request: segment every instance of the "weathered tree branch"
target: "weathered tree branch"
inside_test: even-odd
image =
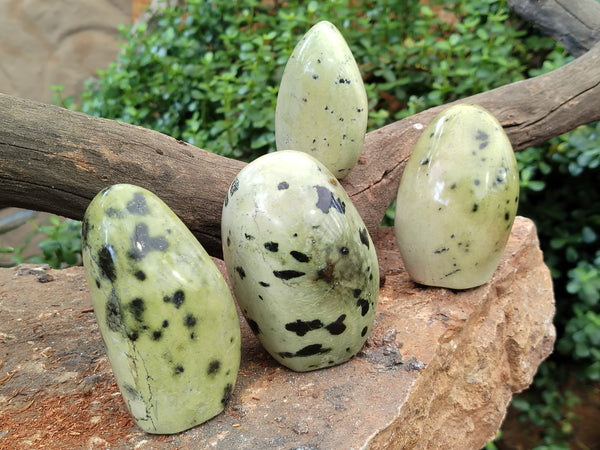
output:
[[[562,44],[568,52],[575,56],[579,56],[588,51],[600,40],[600,3],[595,0],[508,0],[508,4],[511,9],[538,28],[544,33],[554,38]]]
[[[553,137],[573,129],[580,125],[600,120],[600,44],[568,65],[541,76],[503,86],[499,88],[454,102],[479,104],[493,113],[503,126],[516,150],[541,143]],[[422,130],[437,114],[449,105],[430,109],[367,134],[363,154],[366,164],[356,166],[345,179],[343,183],[370,230],[374,230],[380,223],[387,208],[394,199],[403,169],[412,149]]]
[[[102,187],[118,183],[132,183],[148,188],[160,196],[182,219],[211,254],[220,256],[220,222],[222,203],[229,185],[244,163],[215,155],[156,132],[135,126],[93,117],[52,106],[0,94],[0,205],[21,207],[51,212],[80,220],[89,202]],[[461,100],[482,105],[491,111],[502,123],[516,149],[536,144],[586,123],[600,120],[600,45],[573,62],[546,75],[515,83]],[[444,107],[428,110],[368,134],[363,152],[364,162],[356,167],[344,181],[344,185],[372,233],[378,227],[386,209],[394,198],[404,165],[423,127]]]

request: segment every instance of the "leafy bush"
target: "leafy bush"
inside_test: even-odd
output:
[[[274,149],[274,115],[277,92],[284,66],[298,40],[318,20],[330,20],[339,28],[349,44],[363,73],[370,102],[369,129],[378,128],[389,122],[441,103],[496,87],[526,77],[532,49],[526,31],[507,25],[510,20],[505,2],[496,0],[458,1],[447,11],[444,21],[438,16],[444,2],[434,0],[428,5],[412,0],[354,2],[345,0],[275,2],[272,6],[256,0],[228,2],[189,0],[184,8],[172,8],[162,11],[147,25],[121,29],[121,38],[125,42],[118,59],[81,93],[81,110],[90,114],[132,123],[156,130],[225,156],[249,160]],[[553,40],[536,37],[536,55],[554,49]]]

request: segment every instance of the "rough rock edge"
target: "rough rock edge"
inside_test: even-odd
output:
[[[494,277],[505,277],[489,283],[479,310],[470,315],[464,324],[458,319],[458,329],[454,328],[441,337],[441,345],[422,376],[418,378],[394,423],[374,436],[369,445],[369,449],[398,448],[480,448],[495,437],[514,393],[520,392],[530,385],[540,363],[552,353],[556,333],[551,320],[555,311],[550,271],[544,264],[535,226],[530,220],[521,228],[515,229],[519,241],[528,243],[518,252],[513,252],[507,270],[497,270]],[[469,365],[468,370],[463,370],[466,377],[459,379],[457,360]],[[513,300],[512,292],[520,292],[520,298],[528,304],[518,305]],[[486,360],[507,362],[485,367]],[[523,324],[534,324],[538,327],[523,327]],[[496,353],[497,357],[490,358],[489,353]],[[500,301],[492,301],[496,296]]]

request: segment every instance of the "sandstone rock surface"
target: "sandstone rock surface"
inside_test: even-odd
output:
[[[115,384],[96,325],[82,267],[56,271],[30,265],[0,270],[0,448],[24,443],[37,447],[41,445],[103,447],[204,448],[244,449],[267,448],[371,448],[480,448],[497,433],[513,394],[529,386],[540,362],[551,353],[555,336],[553,324],[554,302],[550,274],[543,262],[533,222],[517,216],[506,251],[491,282],[473,290],[459,291],[419,286],[409,280],[396,247],[392,229],[383,229],[374,237],[385,281],[381,291],[375,326],[362,352],[348,363],[333,368],[307,373],[294,373],[278,365],[260,346],[246,324],[242,323],[242,364],[236,388],[226,411],[207,423],[180,434],[169,436],[150,436],[137,429],[127,414]]]

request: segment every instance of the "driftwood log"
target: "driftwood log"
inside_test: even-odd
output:
[[[150,189],[162,198],[181,218],[213,256],[221,256],[220,223],[222,203],[229,185],[245,163],[219,156],[151,130],[110,120],[92,117],[57,107],[0,94],[0,206],[13,206],[49,212],[81,220],[89,201],[104,187],[117,183],[132,183]],[[571,63],[545,75],[514,83],[458,101],[479,104],[492,112],[502,124],[516,150],[540,143],[579,126],[600,119],[600,44],[595,46]],[[421,131],[447,105],[430,109],[367,134],[360,164],[342,182],[371,232],[375,232],[395,195],[404,166]]]

